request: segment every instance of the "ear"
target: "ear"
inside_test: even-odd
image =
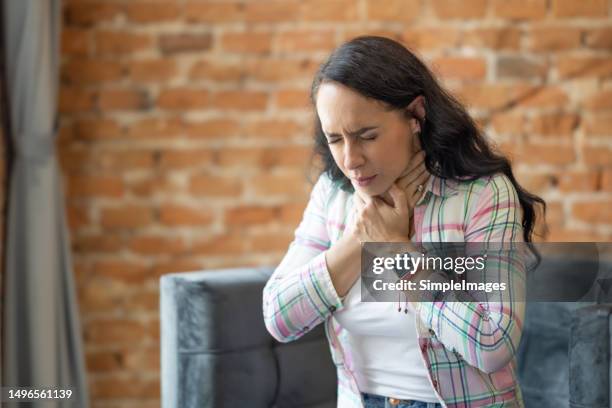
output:
[[[422,131],[421,130],[420,122],[424,121],[426,117],[425,104],[425,100],[423,95],[418,95],[406,108],[407,112],[414,117],[410,119],[410,123],[411,129],[413,133]],[[415,116],[418,120],[414,118]]]

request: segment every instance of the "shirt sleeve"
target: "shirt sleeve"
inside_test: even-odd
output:
[[[507,365],[516,353],[520,340],[524,318],[525,268],[523,244],[515,245],[511,243],[523,242],[522,212],[516,191],[507,176],[498,175],[490,178],[467,213],[465,236],[465,242],[503,243],[496,247],[505,249],[493,252],[494,256],[489,256],[485,263],[485,279],[489,282],[505,282],[508,288],[503,291],[493,291],[491,296],[484,301],[467,301],[464,292],[451,292],[441,302],[417,302],[415,308],[421,319],[436,335],[446,348],[459,353],[466,362],[486,373],[494,372]]]
[[[263,292],[263,310],[265,325],[273,337],[282,342],[287,342],[297,339],[323,321],[332,313],[342,307],[342,302],[332,283],[326,263],[325,252],[331,246],[327,230],[327,201],[332,187],[331,180],[325,175],[321,175],[311,193],[309,201],[288,251],[265,285]]]

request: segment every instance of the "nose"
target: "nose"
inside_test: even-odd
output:
[[[357,168],[363,165],[365,161],[365,158],[363,154],[362,149],[359,143],[355,141],[350,141],[345,143],[344,156],[344,165],[347,170],[352,170]]]

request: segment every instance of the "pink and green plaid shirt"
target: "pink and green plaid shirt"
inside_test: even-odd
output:
[[[414,303],[416,331],[424,363],[428,370],[431,384],[443,406],[456,408],[473,407],[524,407],[517,379],[515,354],[519,344],[524,316],[524,303],[516,301],[524,289],[524,280],[519,278],[523,263],[508,259],[496,262],[496,273],[504,275],[509,287],[499,299],[490,298],[486,303],[452,301]],[[345,330],[334,318],[334,313],[343,308],[343,300],[334,289],[325,260],[325,251],[341,238],[354,215],[352,208],[352,194],[344,191],[323,174],[314,187],[302,220],[287,253],[265,286],[263,296],[264,319],[268,330],[279,341],[288,342],[296,339],[323,322],[338,376],[338,408],[363,407],[363,400],[353,373],[353,361]],[[505,175],[497,175],[468,182],[455,182],[431,176],[424,195],[415,208],[415,242],[523,242],[522,212],[515,189]]]

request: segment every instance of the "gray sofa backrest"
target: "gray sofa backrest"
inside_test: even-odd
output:
[[[272,272],[272,268],[259,268],[172,274],[161,277],[162,399],[164,408],[189,407],[295,407],[330,408],[336,406],[336,377],[322,325],[295,342],[280,344],[269,335],[264,325],[262,311],[262,294],[264,285]]]
[[[273,268],[252,268],[171,274],[161,277],[162,407],[167,408],[216,408],[248,406],[254,408],[320,408],[336,406],[336,373],[332,363],[322,324],[294,343],[280,344],[267,333],[262,316],[262,290]],[[527,408],[560,408],[569,407],[576,408],[612,408],[611,323],[612,304],[587,307],[586,303],[546,303],[528,303],[522,340],[517,355],[519,377]],[[547,261],[538,272],[553,279],[561,269],[574,267],[566,262]]]

